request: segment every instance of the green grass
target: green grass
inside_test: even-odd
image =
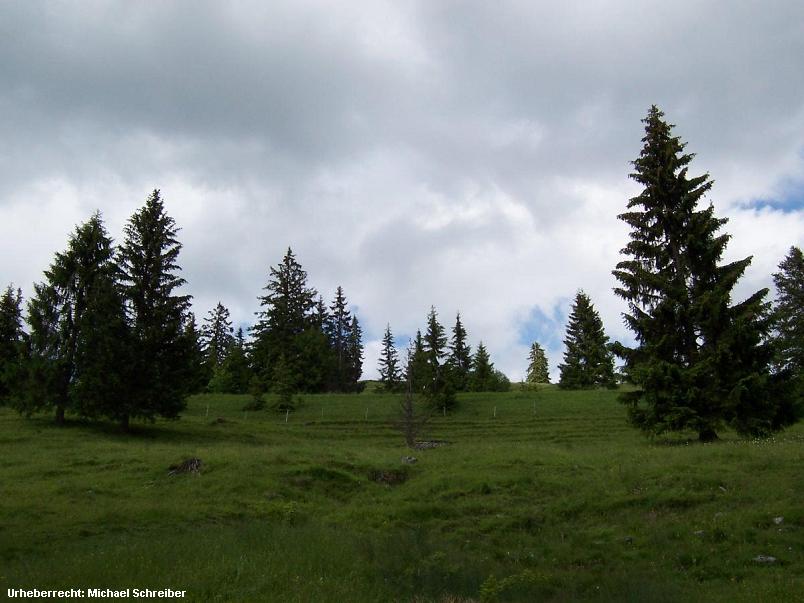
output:
[[[390,426],[398,399],[371,392],[355,395],[308,395],[296,413],[242,412],[247,396],[196,396],[180,421],[135,426],[134,434],[121,435],[115,426],[79,423],[57,428],[45,417],[27,420],[0,408],[0,593],[9,588],[170,588],[187,590],[190,601],[458,601],[463,600],[790,601],[804,593],[804,427],[800,425],[768,440],[748,441],[726,432],[718,443],[703,445],[683,437],[650,441],[628,426],[614,391],[566,392],[550,388],[537,392],[463,395],[457,412],[446,417],[436,415],[427,426],[427,437],[450,441],[448,446],[413,452],[419,463],[403,466],[403,437]],[[205,462],[202,475],[168,476],[168,466],[195,455]],[[391,487],[370,480],[374,471],[406,471],[405,482]],[[768,566],[752,561],[759,554],[778,558]]]

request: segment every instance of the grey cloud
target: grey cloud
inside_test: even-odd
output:
[[[782,221],[772,212],[752,213],[740,208],[746,201],[788,193],[804,175],[804,81],[802,77],[804,7],[799,3],[660,2],[559,4],[515,2],[328,3],[324,2],[28,3],[5,3],[0,10],[0,271],[17,281],[33,282],[73,225],[100,206],[114,235],[152,187],[159,187],[182,228],[183,262],[199,318],[219,299],[231,307],[236,321],[251,321],[269,268],[291,244],[325,299],[342,283],[375,339],[388,320],[399,330],[413,332],[433,302],[446,321],[460,308],[506,370],[521,373],[524,348],[516,343],[516,331],[534,306],[548,312],[583,286],[590,292],[614,335],[624,335],[609,273],[625,235],[615,218],[635,189],[626,177],[640,146],[642,118],[651,102],[660,104],[697,157],[692,170],[711,172],[716,181],[712,197],[719,210],[734,217],[734,251],[762,253],[745,286],[768,284],[768,269],[790,244],[801,243],[800,208]],[[38,220],[37,233],[22,240],[18,221]],[[775,232],[751,232],[752,222]]]

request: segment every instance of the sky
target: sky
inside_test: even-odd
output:
[[[389,322],[402,350],[433,306],[449,329],[459,310],[473,347],[482,339],[497,366],[515,381],[524,378],[531,341],[545,346],[555,380],[570,303],[580,288],[590,295],[611,338],[629,342],[612,272],[629,233],[616,216],[640,190],[628,176],[641,148],[642,120],[656,103],[695,156],[690,173],[709,173],[716,183],[708,197],[733,237],[724,259],[755,258],[735,290],[735,300],[772,284],[771,276],[791,245],[804,245],[804,2],[705,1],[573,2],[331,1],[154,2],[85,0],[80,2],[9,2],[0,4],[0,284],[13,283],[27,295],[75,226],[100,209],[111,235],[119,241],[125,222],[156,187],[181,229],[183,274],[199,320],[220,300],[238,325],[251,325],[270,269],[291,246],[313,285],[329,302],[340,284],[363,326],[366,343],[364,378],[374,378],[382,333]]]

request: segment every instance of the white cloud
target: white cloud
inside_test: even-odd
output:
[[[482,338],[498,366],[517,379],[524,373],[528,346],[520,339],[535,309],[550,318],[551,341],[560,341],[562,325],[555,322],[580,287],[590,294],[613,338],[626,338],[611,272],[628,232],[616,218],[637,188],[626,176],[641,147],[642,119],[651,103],[659,103],[696,156],[693,173],[709,171],[716,182],[711,198],[733,237],[727,258],[755,255],[736,296],[764,287],[790,245],[803,243],[804,121],[802,3],[736,4],[724,2],[538,4],[514,1],[505,3],[291,2],[194,3],[191,16],[181,4],[98,2],[79,11],[61,4],[7,4],[0,8],[0,131],[5,149],[0,156],[0,276],[30,289],[74,225],[100,207],[113,237],[153,188],[159,188],[182,231],[184,273],[200,319],[220,299],[238,323],[250,323],[269,269],[291,244],[318,290],[329,300],[340,283],[357,309],[367,334],[366,375],[375,375],[378,341],[388,321],[397,335],[413,334],[433,304],[449,328],[460,309],[474,345]],[[792,199],[787,211],[750,208],[750,201]],[[560,361],[560,345],[547,347],[553,367]]]

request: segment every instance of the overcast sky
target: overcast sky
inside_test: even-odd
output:
[[[611,338],[627,339],[611,274],[628,231],[615,217],[638,190],[627,174],[641,147],[642,119],[656,102],[696,156],[691,173],[709,172],[716,183],[709,197],[733,236],[727,259],[754,255],[754,262],[737,290],[737,298],[771,283],[770,276],[790,246],[804,243],[804,2],[704,2],[573,2],[307,2],[109,2],[77,2],[3,2],[0,13],[0,284],[12,282],[28,294],[73,228],[100,208],[112,236],[119,240],[125,221],[157,187],[181,229],[181,264],[199,319],[220,299],[240,325],[251,324],[269,270],[291,245],[316,288],[329,300],[340,283],[365,329],[367,344],[364,377],[375,377],[380,336],[389,321],[402,350],[433,304],[449,328],[460,309],[473,346],[482,338],[497,365],[513,379],[523,378],[529,344],[536,337],[546,346],[555,379],[569,305],[579,287],[592,296]]]

